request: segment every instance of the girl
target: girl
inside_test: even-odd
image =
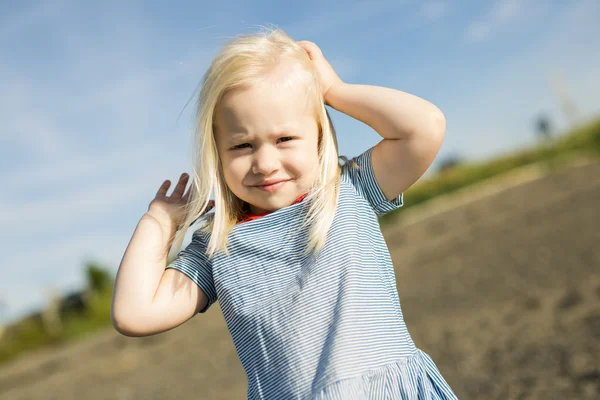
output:
[[[386,88],[343,83],[315,44],[307,41],[295,42],[279,29],[238,37],[224,46],[205,75],[199,98],[196,136],[198,155],[189,192],[183,194],[189,178],[183,173],[171,196],[165,196],[171,182],[165,181],[139,223],[118,269],[111,312],[114,327],[128,337],[151,335],[174,328],[199,313],[204,313],[218,299],[248,380],[248,399],[456,399],[429,356],[415,347],[404,322],[396,288],[393,265],[378,224],[378,217],[403,205],[402,192],[421,177],[439,151],[445,132],[445,118],[439,109],[418,97]],[[336,137],[325,104],[368,124],[383,137],[381,143],[339,166]],[[167,253],[180,226],[179,244],[187,228],[200,217],[203,226],[194,232],[191,243],[181,252],[176,244],[172,261]]]

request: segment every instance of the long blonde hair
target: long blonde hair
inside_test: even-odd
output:
[[[228,189],[224,178],[214,136],[214,120],[216,106],[225,93],[231,90],[251,87],[254,83],[264,79],[265,75],[276,68],[283,60],[292,61],[295,66],[289,80],[305,85],[307,98],[315,107],[316,120],[319,127],[318,154],[319,168],[311,189],[305,200],[311,202],[303,226],[310,225],[309,238],[306,249],[307,254],[313,250],[317,252],[321,250],[334,217],[339,192],[340,176],[337,141],[335,131],[320,91],[317,73],[305,50],[279,28],[266,28],[255,34],[242,34],[227,42],[215,58],[204,76],[198,99],[193,154],[190,194],[185,213],[185,219],[176,236],[168,258],[169,264],[180,251],[182,242],[188,228],[208,210],[211,193],[214,199],[214,214],[204,219],[203,230],[211,233],[206,255],[211,256],[216,252],[223,251],[227,254],[228,235],[243,214],[243,202]]]

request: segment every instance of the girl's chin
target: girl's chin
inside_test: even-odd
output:
[[[251,213],[257,214],[271,212],[275,211],[288,206],[292,204],[297,197],[292,198],[288,199],[287,196],[282,196],[282,198],[276,198],[270,199],[271,201],[253,201],[251,200],[246,202],[252,205],[251,210],[255,210]]]

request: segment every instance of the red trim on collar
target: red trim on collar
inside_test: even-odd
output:
[[[266,215],[270,214],[272,212],[264,212],[266,213],[253,214],[249,214],[251,213],[246,214],[245,218],[241,219],[241,220],[237,222],[240,223],[251,221],[257,219]],[[300,202],[306,197],[308,193],[307,193],[298,197],[291,205],[296,204]]]

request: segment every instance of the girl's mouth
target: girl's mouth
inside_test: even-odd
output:
[[[265,183],[267,184],[255,185],[254,187],[261,190],[269,192],[274,192],[278,190],[288,182],[290,180],[280,180],[276,181],[273,181]]]

